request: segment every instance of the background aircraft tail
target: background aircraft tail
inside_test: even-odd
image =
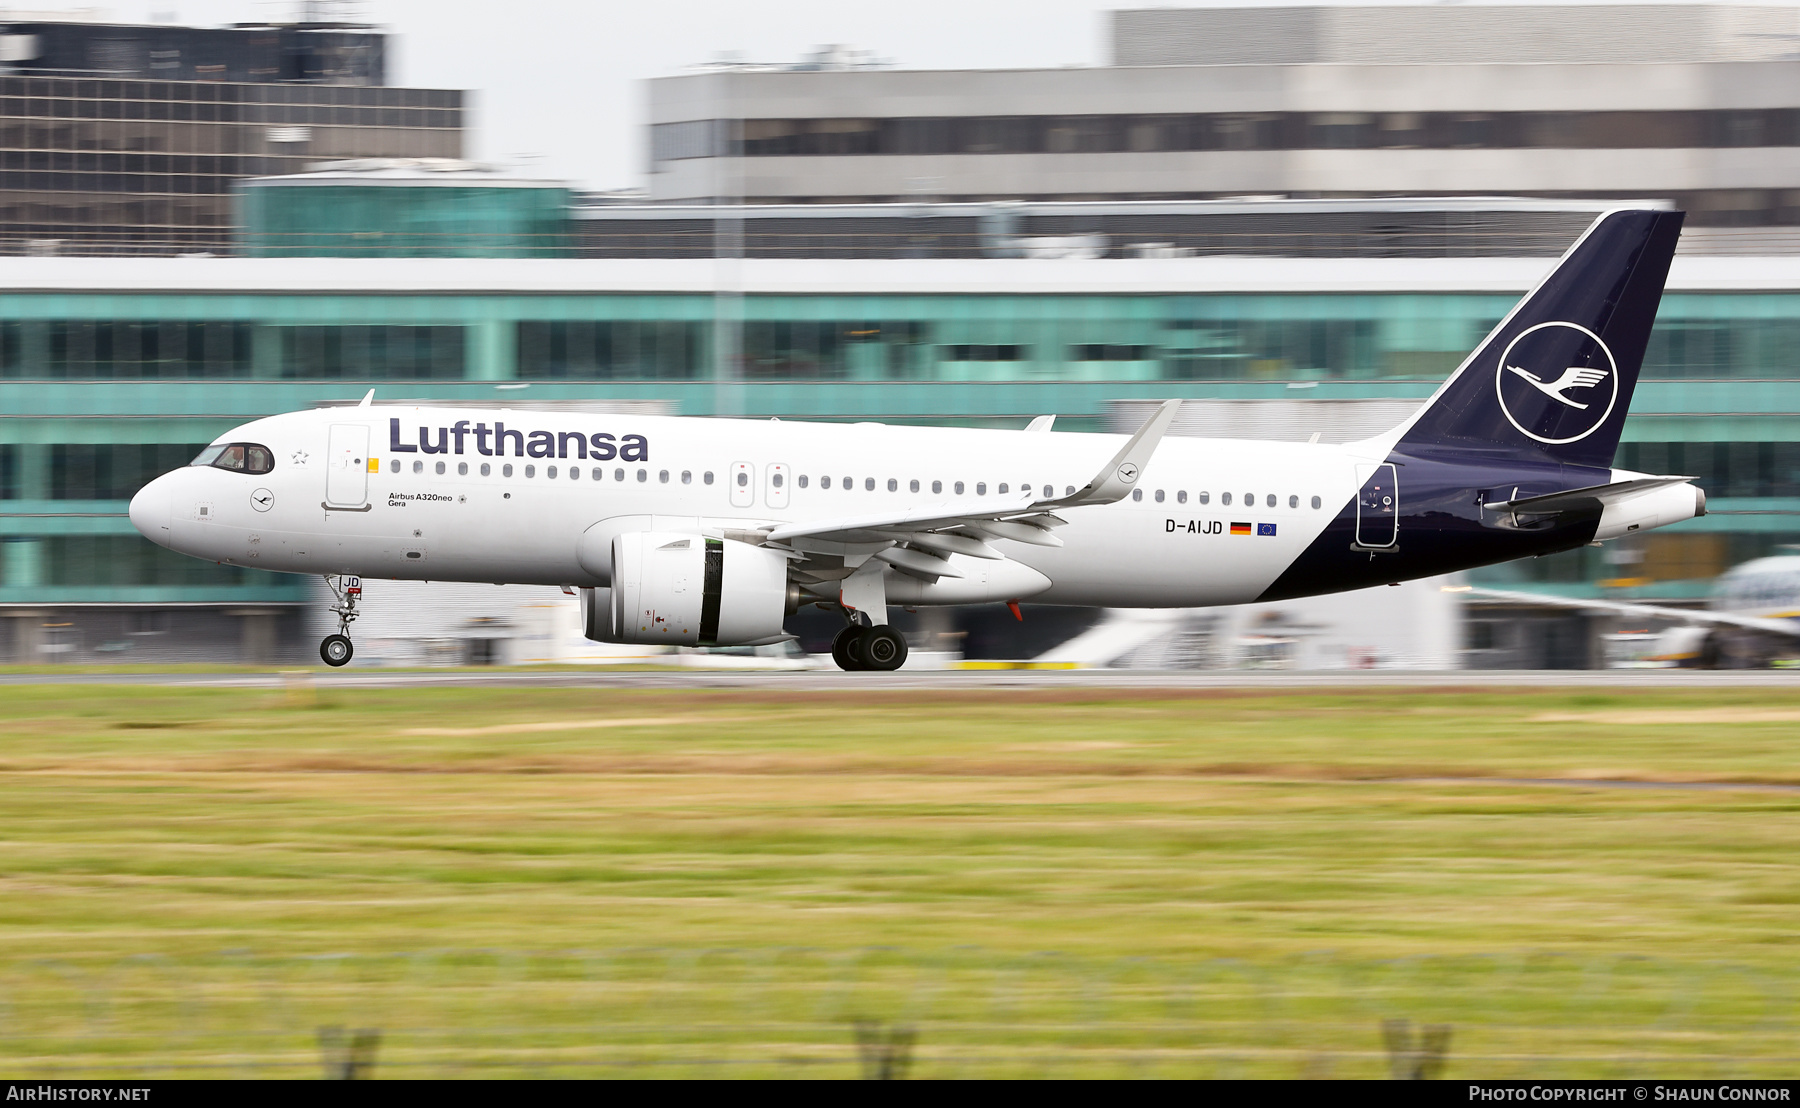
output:
[[[1622,210],[1605,214],[1569,249],[1550,274],[1511,311],[1401,432],[1398,449],[1414,452],[1458,451],[1602,467],[1612,464],[1684,217],[1678,211]]]

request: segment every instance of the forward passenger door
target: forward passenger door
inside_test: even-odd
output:
[[[325,499],[328,507],[360,508],[367,504],[368,449],[370,432],[366,424],[331,424],[329,430]]]

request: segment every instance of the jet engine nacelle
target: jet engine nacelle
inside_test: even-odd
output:
[[[773,549],[690,533],[636,531],[618,535],[613,539],[611,589],[583,590],[585,634],[592,640],[619,643],[698,646],[757,645],[786,639],[781,623],[797,601],[797,592],[787,585],[787,557]]]
[[[1706,515],[1705,494],[1699,487],[1689,484],[1676,484],[1605,503],[1594,539],[1598,541],[1616,538],[1631,533],[1647,530]]]

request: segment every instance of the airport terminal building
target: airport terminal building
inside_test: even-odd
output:
[[[649,82],[650,198],[656,202],[738,199],[761,203],[907,201],[1198,199],[1255,195],[1326,198],[1431,194],[1675,198],[1698,226],[1800,223],[1800,13],[1793,8],[1727,4],[1581,5],[1438,5],[1124,10],[1111,13],[1110,65],[1033,70],[906,71],[849,61],[788,65],[717,64]]]
[[[718,66],[649,83],[650,203],[579,203],[561,182],[529,181],[461,162],[462,94],[383,88],[378,39],[294,33],[333,70],[178,71],[165,81],[0,74],[0,254],[49,236],[71,252],[88,232],[44,214],[60,203],[132,236],[82,248],[165,257],[0,257],[0,661],[309,660],[317,583],[185,559],[139,539],[124,514],[131,493],[235,424],[279,411],[376,399],[472,405],[615,407],[680,414],[1011,425],[1054,412],[1063,430],[1128,430],[1155,398],[1190,400],[1177,433],[1341,440],[1389,427],[1430,393],[1611,197],[1691,209],[1617,464],[1698,478],[1710,514],[1662,533],[1481,572],[1481,581],[1694,604],[1725,567],[1799,541],[1800,287],[1800,175],[1800,13],[1727,4],[1654,6],[1213,9],[1115,12],[1110,67],[928,74],[829,62],[797,67]],[[1591,664],[1593,620],[1472,610],[1462,663],[1498,667]],[[146,129],[159,142],[236,143],[239,160],[110,162],[80,144]],[[492,660],[495,641],[521,634],[478,619],[436,626],[442,659]],[[193,196],[180,218],[114,204],[92,189]],[[51,39],[10,49],[101,51],[110,31]],[[168,257],[199,243],[236,257]],[[1506,60],[1456,54],[1463,41]]]

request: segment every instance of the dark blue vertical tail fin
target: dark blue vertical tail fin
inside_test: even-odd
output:
[[[1675,211],[1623,210],[1603,214],[1565,254],[1554,269],[1490,334],[1402,431],[1397,448],[1416,452],[1467,451],[1598,467],[1612,465],[1684,217]]]

